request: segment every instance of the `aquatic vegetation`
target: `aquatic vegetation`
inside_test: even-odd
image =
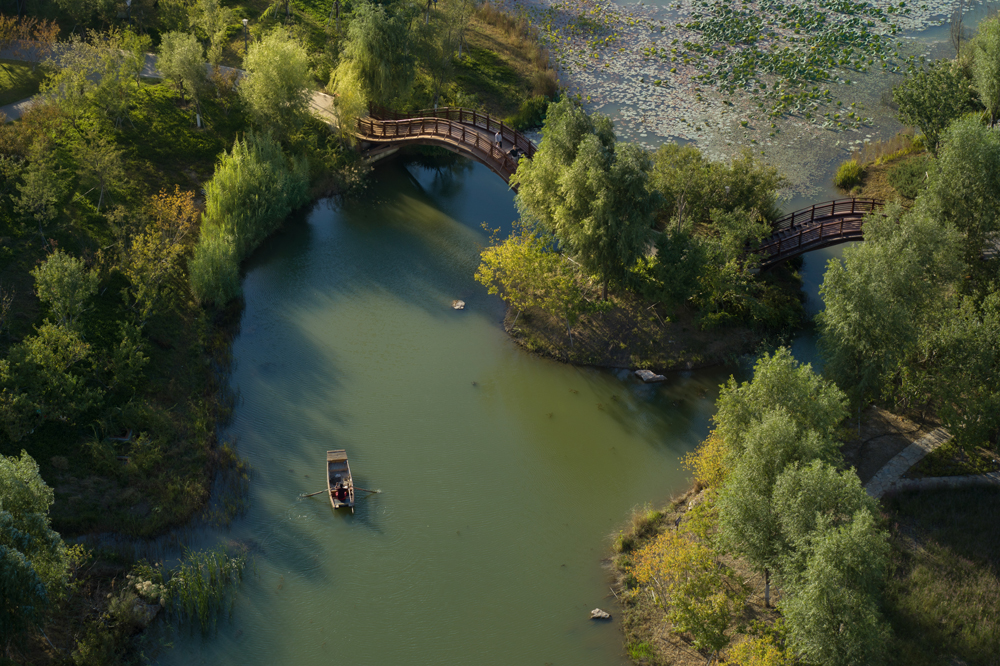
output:
[[[834,179],[834,184],[839,188],[845,190],[849,190],[861,183],[864,173],[864,168],[854,159],[850,159],[841,164],[836,173]]]

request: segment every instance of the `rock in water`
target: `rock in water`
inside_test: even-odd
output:
[[[453,300],[452,305],[453,309],[458,310],[464,310],[465,306],[465,302],[461,300]]]
[[[606,620],[611,618],[611,615],[605,611],[599,608],[596,608],[591,611],[591,620]]]
[[[634,374],[647,383],[660,382],[665,381],[666,377],[655,373],[647,369],[639,369],[641,370],[636,370]]]

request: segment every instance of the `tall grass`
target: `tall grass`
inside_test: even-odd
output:
[[[483,22],[500,30],[518,50],[522,52],[536,71],[531,75],[532,96],[543,95],[551,99],[558,93],[558,82],[556,73],[551,64],[551,58],[549,50],[541,44],[540,32],[532,25],[524,15],[511,15],[487,0],[476,9],[476,17]]]
[[[189,266],[192,290],[199,301],[223,304],[239,295],[239,265],[265,238],[278,229],[286,216],[307,200],[308,166],[306,160],[286,157],[279,143],[269,135],[248,133],[244,139],[237,139],[231,152],[223,155],[206,187],[206,211],[203,217],[200,238]]]
[[[890,139],[871,142],[866,142],[854,150],[850,158],[862,166],[873,165],[877,166],[881,164],[886,163],[913,152],[918,152],[924,148],[922,141],[916,138],[912,130],[903,130]]]

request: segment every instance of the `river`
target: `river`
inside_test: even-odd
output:
[[[367,195],[347,205],[324,199],[293,219],[250,260],[244,284],[246,307],[233,349],[232,385],[241,397],[228,433],[255,469],[249,512],[228,531],[200,533],[194,547],[237,541],[251,547],[256,568],[240,590],[232,618],[211,637],[184,634],[160,657],[160,664],[351,664],[626,665],[618,621],[598,624],[588,620],[592,607],[617,611],[602,562],[609,554],[610,537],[635,506],[663,504],[688,483],[679,459],[707,434],[719,385],[733,369],[719,368],[673,375],[663,385],[643,385],[626,373],[574,367],[529,355],[511,342],[501,328],[502,304],[471,279],[489,227],[507,230],[516,215],[511,192],[488,168],[462,160],[439,170],[396,161],[378,167]],[[356,514],[334,513],[324,495],[303,499],[299,495],[324,488],[325,450],[347,448],[357,485],[384,491],[359,501]],[[828,252],[807,258],[804,271],[815,311],[815,290]],[[803,356],[815,355],[809,336],[795,343]],[[464,312],[451,309],[453,298],[467,302]]]

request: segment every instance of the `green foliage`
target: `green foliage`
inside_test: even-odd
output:
[[[978,32],[972,43],[973,59],[972,69],[973,83],[980,99],[989,114],[991,127],[1000,117],[1000,18],[994,15],[981,21],[978,27]]]
[[[405,98],[412,84],[414,61],[409,48],[410,35],[406,18],[400,14],[392,15],[385,6],[363,1],[354,11],[343,48],[343,57],[356,68],[366,99],[374,104],[389,107],[396,101]]]
[[[610,119],[599,115],[591,117],[571,100],[565,99],[549,106],[540,147],[534,158],[521,163],[511,182],[518,185],[517,206],[523,217],[554,235],[562,247],[588,271],[599,275],[603,282],[605,300],[609,282],[621,283],[645,250],[656,202],[648,187],[651,162],[648,153],[635,144],[615,144]]]
[[[778,477],[788,465],[798,462],[807,463],[814,460],[832,461],[838,457],[838,447],[836,442],[812,429],[803,430],[783,406],[755,416],[743,436],[741,449],[730,449],[729,471],[719,496],[719,538],[723,546],[745,558],[756,570],[764,572],[779,567],[784,549],[784,541],[780,522],[772,496]]]
[[[884,662],[890,631],[879,609],[883,589],[887,578],[889,550],[885,533],[878,529],[870,512],[865,508],[856,514],[851,522],[825,531],[814,539],[800,583],[788,587],[789,596],[782,602],[782,611],[789,630],[790,641],[796,653],[808,662],[834,666],[877,666]]]
[[[973,268],[980,264],[979,258],[986,244],[987,235],[1000,230],[1000,134],[984,126],[976,117],[965,117],[953,123],[943,135],[935,169],[931,172],[926,194],[918,201],[917,208],[942,223],[949,224],[965,233],[966,249],[965,261]]]
[[[66,581],[68,562],[66,549],[59,535],[50,528],[49,509],[54,500],[53,492],[40,477],[37,464],[27,453],[22,451],[20,458],[0,456],[0,644],[6,646],[12,641],[19,641],[28,628],[40,626],[53,599],[61,594]]]
[[[755,363],[753,380],[739,385],[732,376],[720,392],[717,402],[717,412],[713,419],[716,425],[716,433],[725,443],[728,449],[738,454],[743,450],[746,432],[754,421],[775,410],[782,410],[788,414],[795,428],[800,431],[812,430],[824,438],[832,438],[838,426],[847,416],[845,395],[837,386],[816,374],[809,364],[799,364],[787,348],[780,348],[772,355],[765,354]]]
[[[842,163],[839,167],[834,177],[834,185],[842,190],[848,191],[861,184],[864,174],[864,168],[853,158]]]
[[[696,147],[666,143],[654,152],[651,185],[661,196],[660,216],[661,222],[672,225],[679,231],[699,225],[710,225],[715,217],[714,210],[731,213],[739,209],[753,212],[759,218],[770,220],[778,217],[777,192],[786,182],[775,168],[762,164],[747,150],[728,164],[708,161]]]
[[[244,554],[231,555],[223,548],[204,551],[186,551],[180,563],[173,569],[164,571],[161,566],[140,563],[127,578],[130,589],[147,603],[158,603],[165,607],[171,618],[182,622],[195,621],[205,634],[216,628],[219,614],[231,613],[236,590],[241,582],[248,559]]]
[[[236,15],[232,8],[223,6],[219,0],[196,0],[193,7],[189,7],[189,12],[191,25],[197,29],[202,38],[208,41],[209,45],[208,52],[210,62],[214,65],[218,65],[221,58],[227,35],[227,29],[235,23]]]
[[[309,92],[312,86],[308,56],[303,46],[284,28],[275,28],[262,39],[252,44],[243,63],[248,73],[238,89],[254,123],[262,131],[272,132],[277,136],[285,136],[301,126],[308,111]]]
[[[28,166],[22,171],[22,182],[16,185],[19,195],[15,202],[15,209],[22,215],[37,222],[40,233],[44,224],[53,220],[58,214],[60,204],[64,198],[68,189],[68,183],[49,142],[43,139],[36,139],[31,145],[27,158]]]
[[[12,347],[7,360],[0,361],[0,416],[8,436],[15,442],[30,433],[39,422],[45,420],[70,421],[96,404],[102,396],[102,391],[90,386],[83,366],[90,356],[90,345],[82,341],[77,332],[70,328],[46,322],[39,327],[36,335],[27,337],[20,343]]]
[[[514,231],[508,238],[485,249],[481,256],[481,263],[476,272],[475,279],[488,288],[488,294],[498,294],[510,306],[520,311],[529,308],[537,308],[563,321],[570,335],[579,318],[588,308],[577,272],[568,261],[554,250],[552,238],[515,224]]]
[[[961,68],[946,61],[937,61],[928,68],[908,76],[893,91],[893,100],[898,106],[898,117],[902,123],[918,127],[926,137],[925,143],[932,152],[937,152],[941,135],[950,123],[975,108],[971,82]]]
[[[43,91],[58,102],[73,119],[89,109],[97,111],[100,117],[118,128],[129,116],[140,88],[140,77],[151,42],[149,36],[139,36],[131,32],[112,29],[105,33],[90,32],[86,41],[74,34],[59,52],[59,57],[49,62],[59,71],[43,85]]]
[[[965,269],[961,256],[962,238],[958,232],[924,215],[906,214],[898,207],[889,206],[884,215],[869,216],[864,228],[866,243],[844,250],[844,262],[831,260],[820,289],[826,308],[817,318],[820,334],[819,344],[827,360],[825,372],[845,389],[857,406],[869,401],[895,392],[895,381],[906,360],[912,357],[924,325],[932,315],[934,305],[944,303]]]
[[[84,262],[57,249],[43,263],[32,270],[31,274],[35,281],[35,289],[40,301],[47,304],[56,324],[62,326],[71,327],[85,310],[88,299],[96,293],[100,276],[86,268]]]
[[[545,119],[547,110],[550,103],[549,98],[543,95],[537,95],[524,100],[521,104],[516,115],[506,118],[504,122],[516,130],[521,131],[533,129],[542,125]]]
[[[203,48],[194,35],[178,32],[169,32],[162,35],[157,66],[161,73],[176,84],[178,88],[191,96],[195,103],[198,115],[202,114],[201,99],[205,93],[208,83],[208,77],[206,72]]]
[[[872,515],[877,515],[879,504],[865,491],[854,469],[840,471],[820,459],[803,464],[793,462],[779,474],[774,484],[772,501],[785,545],[781,567],[782,578],[794,585],[800,580],[806,569],[806,558],[813,549],[813,541],[828,530],[849,523],[859,511],[865,510]]]
[[[223,156],[212,179],[206,186],[206,210],[203,218],[200,238],[189,266],[192,288],[198,300],[222,305],[239,293],[238,273],[239,263],[269,235],[275,231],[291,211],[304,203],[307,197],[308,165],[304,160],[288,160],[277,141],[270,136],[250,133],[245,139],[236,141],[231,153]]]
[[[923,154],[907,159],[892,167],[887,176],[889,183],[900,195],[909,199],[915,199],[927,186],[930,173],[935,169],[930,155]]]

